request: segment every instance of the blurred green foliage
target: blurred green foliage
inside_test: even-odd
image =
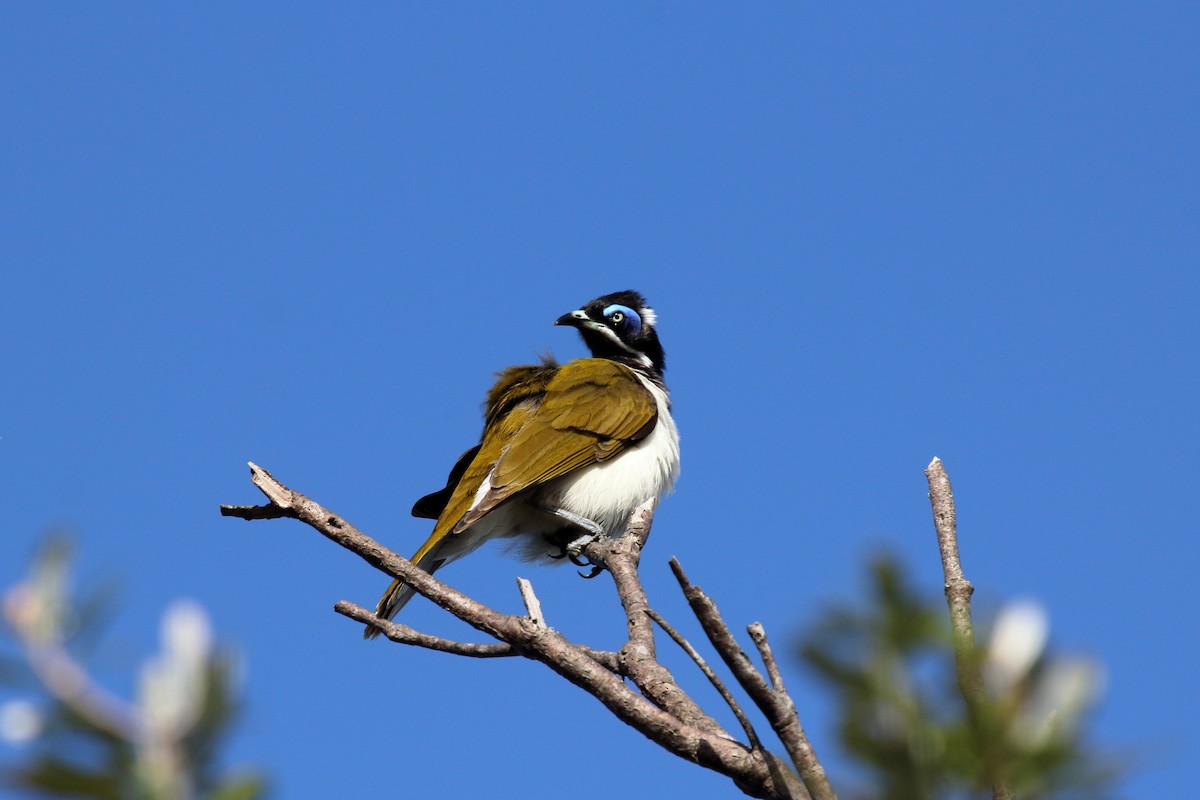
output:
[[[256,800],[266,795],[264,779],[253,772],[223,773],[217,757],[231,730],[238,709],[231,654],[213,645],[206,613],[194,603],[176,603],[164,613],[161,651],[139,665],[136,699],[125,700],[112,695],[87,672],[86,662],[106,613],[105,592],[74,599],[69,590],[70,547],[64,538],[50,539],[25,579],[5,592],[3,602],[6,641],[0,657],[0,681],[31,699],[11,699],[0,706],[0,735],[18,756],[1,765],[3,783],[28,795],[103,800]]]
[[[855,769],[853,778],[833,776],[841,797],[868,800],[943,800],[991,796],[991,777],[1000,776],[1021,800],[1110,798],[1119,775],[1112,756],[1089,747],[1084,730],[1087,713],[1098,694],[1099,668],[1087,660],[1056,655],[1045,648],[1046,622],[1040,609],[1026,602],[1001,608],[990,626],[992,637],[975,652],[987,692],[987,707],[971,715],[957,684],[954,648],[945,598],[916,591],[894,558],[880,557],[871,564],[868,594],[860,605],[834,607],[801,639],[801,657],[831,689],[836,699],[839,740]]]

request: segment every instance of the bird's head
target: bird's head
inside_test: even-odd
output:
[[[594,357],[615,360],[657,376],[665,370],[664,352],[655,330],[656,315],[639,293],[632,291],[623,291],[596,298],[577,310],[565,314],[556,320],[555,324],[576,327]]]

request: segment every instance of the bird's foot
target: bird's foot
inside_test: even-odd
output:
[[[581,551],[602,536],[588,533],[575,539],[564,546],[564,552],[571,562],[577,566],[590,568],[588,573],[579,572],[580,576],[589,579],[595,578],[603,571],[602,567],[591,562]]]
[[[551,540],[558,551],[549,556],[556,559],[567,558],[574,564],[581,567],[590,567],[590,573],[579,573],[583,577],[590,579],[595,577],[603,571],[602,567],[594,564],[583,555],[583,551],[589,544],[606,535],[602,527],[594,521],[561,508],[553,507],[543,507],[544,511],[568,522],[577,529],[581,529],[585,533],[567,542]]]
[[[567,558],[574,564],[581,567],[591,567],[587,573],[579,572],[580,576],[586,579],[593,579],[603,572],[603,567],[593,563],[579,552],[597,538],[589,534],[568,543],[557,541],[550,537],[546,537],[549,544],[558,550],[547,554],[550,558],[558,560]],[[571,548],[577,544],[579,549],[573,553]]]
[[[578,566],[589,566],[582,554],[583,550],[590,544],[600,538],[602,534],[595,534],[589,532],[567,543],[564,547],[565,552],[572,562]]]

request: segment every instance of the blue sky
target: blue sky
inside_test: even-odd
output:
[[[1194,566],[1200,554],[1196,525],[1200,78],[1195,5],[1180,3],[757,5],[334,5],[12,4],[0,11],[0,256],[4,264],[0,489],[7,514],[0,583],[15,580],[44,530],[64,524],[77,532],[84,576],[120,578],[122,614],[100,664],[114,682],[153,648],[159,609],[180,595],[204,602],[223,638],[243,652],[247,709],[230,757],[271,771],[281,798],[466,795],[609,797],[612,787],[646,773],[659,790],[699,796],[736,792],[723,778],[675,760],[610,719],[598,705],[533,663],[468,661],[371,642],[329,608],[341,598],[372,604],[388,580],[297,523],[222,520],[217,504],[259,501],[244,464],[251,459],[404,553],[417,548],[429,527],[406,513],[479,433],[478,404],[495,370],[552,349],[562,359],[584,352],[552,319],[601,293],[636,287],[656,305],[683,447],[683,478],[660,512],[642,569],[655,606],[695,636],[664,562],[674,554],[733,622],[763,621],[780,647],[829,603],[857,592],[866,556],[886,545],[936,594],[941,582],[922,469],[938,454],[955,482],[965,566],[983,608],[1030,596],[1049,609],[1055,648],[1100,659],[1108,675],[1095,738],[1136,755],[1131,797],[1184,797],[1198,761]],[[569,570],[529,567],[487,549],[445,571],[446,580],[503,609],[519,609],[514,576],[532,578],[552,623],[574,638],[615,647],[623,627],[604,582],[581,583]],[[815,745],[837,771],[827,698],[793,660],[787,676]],[[422,630],[467,635],[426,603],[414,601],[404,618]],[[707,704],[719,702],[673,653],[671,665]]]

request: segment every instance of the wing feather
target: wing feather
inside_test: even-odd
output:
[[[611,458],[649,434],[657,420],[657,406],[653,396],[629,368],[611,360],[590,358],[573,361],[559,368],[550,380],[537,410],[511,438],[489,474],[490,489],[453,527],[454,532],[464,530],[488,512],[515,495],[591,464]]]
[[[485,405],[485,426],[480,444],[463,454],[452,470],[445,488],[418,500],[412,512],[418,516],[436,516],[437,521],[431,534],[410,560],[424,567],[423,560],[438,558],[436,548],[472,506],[479,490],[503,452],[505,443],[518,433],[537,410],[551,377],[559,369],[551,361],[540,365],[511,367],[503,371],[488,395]],[[395,581],[393,588],[398,590],[400,583]]]
[[[503,451],[504,442],[521,429],[538,407],[547,385],[557,366],[550,360],[540,365],[512,367],[503,371],[486,398],[484,431],[480,444],[465,452],[453,466],[444,488],[418,500],[413,508],[413,515],[438,519],[430,536],[410,560],[431,574],[451,558],[446,552],[447,536],[454,525],[470,508],[480,488]],[[394,580],[381,598],[376,609],[377,615],[391,620],[413,595],[413,589],[401,580]],[[364,638],[376,638],[380,630],[368,625],[364,632]]]

